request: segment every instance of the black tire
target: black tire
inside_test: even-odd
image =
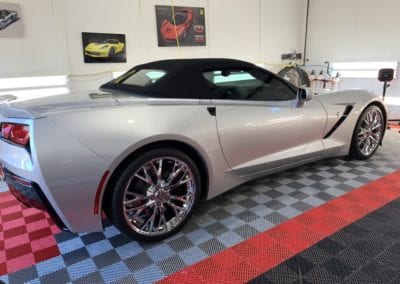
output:
[[[123,170],[117,181],[109,203],[110,208],[106,210],[115,226],[125,234],[138,241],[151,242],[159,241],[168,237],[179,231],[187,222],[191,218],[193,210],[197,205],[200,199],[201,181],[199,170],[193,160],[186,154],[178,150],[171,148],[160,148],[156,149],[152,149],[139,155]],[[183,177],[179,175],[169,181],[176,183],[169,188],[158,188],[155,186],[156,182],[162,179],[162,184],[167,184],[172,172],[176,170],[175,165],[185,168],[181,171]],[[172,203],[180,208],[184,208],[186,204],[175,199],[178,197],[182,199],[184,197],[191,201],[191,206],[186,210],[179,211],[182,215],[177,214],[176,206],[168,205]],[[137,175],[149,177],[153,185],[146,183],[141,179],[137,178]],[[162,199],[160,191],[165,193],[165,189],[169,192],[165,202],[156,199],[158,198]],[[162,173],[161,178],[157,178],[155,169],[158,168],[162,159],[161,165]],[[173,187],[178,184],[177,179],[191,180],[174,188]],[[134,193],[136,196],[130,200],[125,199],[128,196],[134,196],[130,193]],[[189,187],[194,191],[189,193],[189,189],[185,194],[185,187]],[[152,172],[150,162],[155,166]],[[139,210],[127,208],[132,205],[132,208],[140,208]],[[126,213],[126,208],[133,211]],[[142,169],[147,167],[147,173]],[[153,203],[154,209],[148,203]],[[163,220],[164,225],[160,225],[162,221]],[[177,163],[178,160],[183,163]]]
[[[108,54],[108,58],[112,58],[116,55],[115,50],[113,47],[111,47]]]
[[[295,67],[285,67],[277,73],[282,78],[289,78],[289,82],[297,86],[305,86],[310,87],[310,82],[309,77],[306,71],[301,68],[297,66]]]
[[[355,128],[353,133],[350,150],[349,157],[361,160],[365,160],[369,158],[374,154],[381,144],[384,135],[385,127],[385,120],[382,111],[379,107],[375,105],[371,105],[363,111],[358,120]],[[382,125],[375,130],[371,130],[363,135],[364,128],[368,128],[365,119],[367,119],[367,115],[371,114],[379,116],[380,123]],[[368,136],[371,137],[372,134],[374,138],[374,144],[377,144],[369,151],[363,148],[367,147],[367,140],[370,138],[364,138]],[[376,139],[377,135],[379,135],[379,139]]]

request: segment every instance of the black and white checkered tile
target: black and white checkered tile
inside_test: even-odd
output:
[[[38,264],[34,266],[0,278],[3,282],[54,283],[97,283],[101,282],[114,283],[152,283],[187,266],[234,245],[248,238],[313,208],[400,168],[400,143],[397,133],[392,132],[387,135],[383,145],[372,159],[365,161],[357,161],[344,159],[329,159],[265,177],[242,185],[214,199],[200,204],[192,219],[180,233],[167,240],[154,244],[139,243],[131,240],[123,235],[113,226],[107,226],[104,232],[86,234],[60,233],[55,237],[62,255]]]

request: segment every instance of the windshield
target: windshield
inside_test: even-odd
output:
[[[180,25],[184,23],[186,20],[187,15],[186,14],[185,12],[179,12],[175,14],[175,21],[176,25]],[[174,17],[171,17],[170,21],[173,25],[174,23]]]
[[[10,11],[6,10],[0,10],[0,18],[6,18],[10,13]]]

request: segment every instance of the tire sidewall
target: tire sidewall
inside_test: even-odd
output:
[[[115,50],[112,46],[109,51],[108,57],[111,58],[115,56]]]
[[[184,153],[178,150],[170,148],[162,148],[158,149],[153,149],[136,156],[121,174],[116,183],[112,196],[111,207],[112,219],[115,225],[125,234],[138,241],[151,242],[159,241],[172,235],[179,231],[188,221],[191,217],[195,208],[198,204],[200,198],[201,184],[201,180],[199,171],[196,165],[190,157]],[[156,158],[163,157],[175,157],[186,163],[192,171],[195,181],[196,191],[195,189],[194,201],[189,212],[181,223],[173,229],[165,234],[154,236],[143,235],[133,230],[126,221],[123,211],[123,202],[125,186],[133,174],[144,164],[149,161]]]

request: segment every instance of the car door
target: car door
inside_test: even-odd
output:
[[[8,14],[5,19],[5,24],[7,25],[11,23],[11,16],[12,15]]]
[[[297,100],[296,89],[271,73],[262,71],[258,69],[225,69],[223,70],[211,70],[203,73],[210,86],[212,101],[216,108],[216,120],[218,133],[222,150],[229,165],[238,175],[245,176],[313,159],[322,155],[324,148],[322,141],[322,137],[327,118],[326,113],[321,104],[315,99],[302,103]]]

